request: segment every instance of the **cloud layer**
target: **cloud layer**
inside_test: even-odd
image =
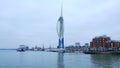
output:
[[[0,48],[15,48],[19,46],[20,44],[24,44],[30,46],[36,46],[34,45],[40,46],[45,45],[45,47],[49,47],[51,45],[52,47],[56,47],[57,45],[58,38],[56,32],[56,26],[57,20],[59,17],[60,16],[61,0],[50,0],[52,1],[46,0],[1,0],[0,3],[0,41]],[[87,42],[89,43],[93,37],[105,34],[116,40],[120,40],[120,31],[119,33],[120,27],[120,4],[119,6],[120,1],[118,0],[99,0],[101,1],[93,0],[64,0],[63,5],[63,10],[65,29],[65,45],[67,46],[71,44],[74,44],[74,42],[80,42],[82,45]]]

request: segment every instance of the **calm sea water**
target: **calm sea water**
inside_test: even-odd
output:
[[[60,53],[44,52],[34,52],[30,51],[26,52],[19,52],[12,50],[14,51],[6,50],[0,50],[0,68],[120,68],[120,55],[96,55],[98,54],[94,55],[89,54],[77,53]]]

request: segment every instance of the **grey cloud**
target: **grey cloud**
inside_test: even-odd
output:
[[[14,48],[21,44],[25,44],[30,46],[34,46],[37,45],[42,46],[41,44],[45,43],[45,47],[49,47],[50,43],[53,47],[56,47],[58,38],[56,32],[56,27],[57,19],[59,18],[60,14],[61,0],[16,0],[1,0],[0,3],[0,41],[1,45],[0,48],[6,48],[6,47],[10,48]],[[92,37],[96,36],[106,34],[114,39],[120,40],[119,38],[120,31],[119,33],[120,26],[119,28],[120,16],[120,9],[119,5],[120,1],[118,0],[98,0],[100,1],[94,0],[64,0],[63,6],[63,10],[65,29],[65,44],[67,45],[72,44],[75,42],[80,42],[83,44],[86,42],[90,42]]]

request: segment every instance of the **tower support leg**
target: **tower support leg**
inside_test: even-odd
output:
[[[62,48],[64,48],[64,38],[62,38]]]
[[[57,48],[60,48],[61,46],[61,42],[60,38],[58,44]]]

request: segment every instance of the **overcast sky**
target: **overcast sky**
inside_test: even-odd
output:
[[[61,0],[0,0],[0,48],[15,48],[22,44],[23,44],[27,45],[31,47],[37,45],[37,46],[41,46],[44,44],[45,47],[49,47],[50,45],[53,47],[57,47],[58,39],[57,33],[56,32],[56,28],[57,20],[59,17],[60,16]],[[64,0],[63,3],[63,13],[65,28],[65,46],[67,46],[75,43],[76,42],[80,42],[82,46],[84,43],[88,43],[96,36],[106,35],[110,36],[113,40],[120,40],[120,0]]]

